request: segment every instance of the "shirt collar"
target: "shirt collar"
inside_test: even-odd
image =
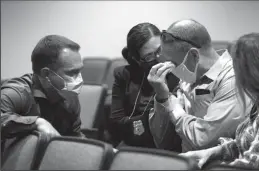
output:
[[[47,99],[46,95],[40,90],[38,89],[33,89],[33,93],[34,97],[43,98]]]
[[[50,92],[49,95],[44,92],[39,79],[36,75],[33,75],[33,86],[32,88],[33,96],[39,98],[43,98],[47,100],[52,104],[56,103],[61,100],[63,100],[63,98],[59,96],[57,92],[53,90],[53,92]]]
[[[227,50],[219,50],[216,52],[220,55],[221,53],[221,56],[219,58],[214,64],[204,75],[205,76],[213,80],[213,81],[216,80],[216,79],[220,73],[223,69],[226,63],[230,61],[231,59],[231,57]]]

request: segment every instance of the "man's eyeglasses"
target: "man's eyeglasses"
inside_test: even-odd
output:
[[[183,39],[177,36],[172,35],[174,34],[169,33],[165,30],[163,30],[161,34],[161,40],[164,42],[172,41],[177,40],[186,42],[197,48],[201,48],[199,45],[191,41]]]

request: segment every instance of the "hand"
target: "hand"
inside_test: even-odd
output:
[[[49,122],[42,118],[38,118],[35,123],[36,123],[37,129],[38,131],[43,132],[49,134],[53,136],[60,136],[60,134],[58,132]]]
[[[184,110],[185,104],[185,100],[184,95],[179,88],[177,91],[177,98],[178,104],[180,104]]]
[[[182,107],[187,113],[190,111],[191,107],[191,101],[190,103],[189,99],[187,99],[185,95],[180,88],[179,90],[178,88],[177,92],[177,96],[179,103]]]
[[[215,150],[214,148],[210,148],[210,149],[201,150],[197,151],[190,151],[185,153],[181,153],[178,155],[188,158],[192,158],[197,161],[197,164],[200,169],[202,168],[205,163],[211,159],[214,155]]]
[[[169,94],[169,89],[166,82],[166,76],[171,70],[173,64],[169,63],[160,63],[152,67],[147,78],[151,86],[153,87],[156,94],[157,99],[164,99],[168,98]]]

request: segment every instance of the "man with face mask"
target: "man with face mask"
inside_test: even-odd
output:
[[[58,135],[84,137],[80,128],[81,124],[80,115],[80,105],[78,95],[83,84],[81,72],[83,65],[79,52],[80,46],[76,43],[62,36],[54,35],[48,35],[40,40],[34,49],[31,56],[33,74],[26,74],[19,78],[14,78],[4,83],[1,87],[1,135],[2,139],[11,138],[36,130],[40,132],[44,132],[53,136],[60,136]]]
[[[152,68],[149,74],[148,79],[156,93],[154,105],[154,112],[150,113],[150,128],[157,147],[163,148],[161,145],[166,136],[170,136],[170,130],[168,128],[168,122],[174,123],[176,131],[182,140],[182,152],[193,150],[204,149],[217,145],[219,137],[234,137],[236,129],[239,123],[245,119],[242,111],[246,110],[248,114],[252,106],[249,99],[247,102],[247,106],[243,106],[240,98],[235,86],[235,80],[231,57],[227,50],[222,50],[217,52],[213,49],[210,36],[205,27],[193,20],[182,20],[174,23],[169,27],[167,31],[163,31],[161,37],[161,50],[160,59],[165,62],[158,64]],[[181,79],[177,93],[177,96],[170,94],[165,78],[168,73],[172,73]]]

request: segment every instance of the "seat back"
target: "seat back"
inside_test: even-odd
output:
[[[26,136],[17,137],[11,142],[7,145],[4,151],[3,156],[2,170],[34,170],[37,166],[39,162],[41,153],[45,150],[47,143],[50,139],[46,134],[35,132],[32,133]]]
[[[109,67],[110,63],[110,59],[109,58],[99,57],[86,57],[88,58],[84,58],[83,61],[84,66],[81,72],[82,73],[82,77],[84,81],[84,84],[96,84],[100,85],[104,83],[106,77],[107,71]]]
[[[225,41],[212,41],[212,45],[215,50],[227,49],[230,43],[231,42]]]
[[[112,162],[111,163],[109,171],[110,170],[185,170],[194,169],[193,165],[191,161],[176,154],[172,152],[162,150],[154,149],[141,148],[131,147],[124,147],[119,149],[119,150],[115,155]]]
[[[79,95],[79,99],[81,106],[81,113],[80,115],[82,123],[82,128],[99,128],[101,125],[103,121],[103,110],[104,102],[107,90],[107,88],[103,85],[83,85],[81,91],[81,93]]]
[[[71,137],[54,137],[49,143],[44,153],[38,169],[41,170],[100,170],[107,169],[109,161],[113,156],[113,151],[112,147],[108,144],[95,140],[87,139],[83,139]]]
[[[1,84],[2,86],[4,82],[10,79],[7,79],[1,78]]]
[[[107,74],[105,83],[108,85],[108,90],[112,90],[112,88],[114,81],[114,77],[113,73],[115,68],[125,65],[127,65],[128,64],[126,60],[123,58],[117,58],[112,60],[109,68]]]
[[[244,167],[240,167],[232,166],[224,164],[213,164],[209,165],[206,169],[205,167],[205,170],[253,170],[252,168]]]

